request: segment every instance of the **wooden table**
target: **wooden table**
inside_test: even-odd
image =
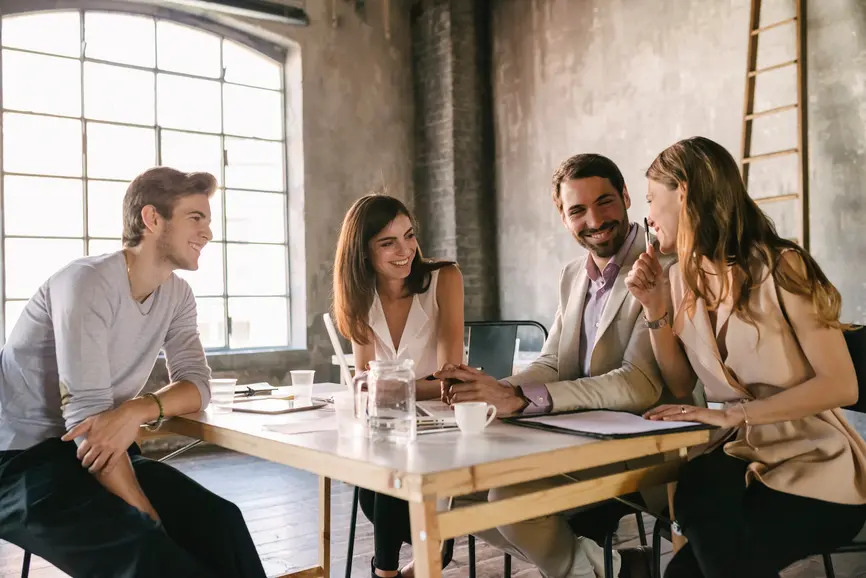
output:
[[[464,436],[457,432],[420,435],[415,443],[403,446],[361,438],[351,439],[338,437],[332,411],[324,410],[278,415],[262,415],[236,412],[216,414],[210,410],[169,419],[163,426],[165,430],[211,443],[239,452],[319,474],[319,565],[287,576],[309,578],[330,576],[330,488],[332,478],[409,501],[416,575],[420,578],[441,578],[440,544],[444,540],[632,493],[641,488],[674,481],[686,448],[708,442],[708,431],[693,431],[619,440],[600,440],[494,423],[480,436]],[[669,459],[652,466],[609,475],[499,501],[437,512],[436,500],[660,454]],[[341,386],[335,384],[317,384],[315,396]],[[267,426],[292,427],[296,433],[278,433]]]

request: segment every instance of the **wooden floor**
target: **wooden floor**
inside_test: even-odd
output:
[[[192,451],[173,460],[172,464],[218,494],[236,503],[242,510],[255,542],[271,576],[313,565],[317,562],[317,482],[315,477],[303,472],[246,456],[213,448]],[[332,493],[332,577],[344,577],[352,489],[340,483],[334,483]],[[352,577],[369,577],[369,564],[373,554],[372,527],[359,511]],[[493,578],[503,576],[503,559],[500,553],[479,542],[476,551],[478,578]],[[838,578],[866,577],[866,555],[850,554],[836,556],[835,563]],[[18,578],[21,566],[21,550],[0,540],[0,578]],[[468,577],[467,544],[465,538],[457,541],[454,560],[444,573],[445,578]],[[825,576],[819,559],[810,559],[798,563],[785,571],[784,578],[817,578]],[[633,516],[623,520],[618,535],[618,546],[630,547],[638,544],[637,531]],[[29,575],[33,578],[51,578],[67,576],[40,559],[34,558]],[[512,576],[516,578],[540,578],[540,574],[527,564],[514,560]],[[670,544],[663,541],[664,563],[669,558]],[[405,546],[402,555],[407,561],[411,555],[411,548]],[[647,532],[651,531],[651,520],[646,518]]]

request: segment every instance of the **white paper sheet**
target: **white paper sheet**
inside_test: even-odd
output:
[[[541,416],[520,420],[527,422],[533,422],[573,430],[577,432],[585,432],[606,435],[622,435],[648,433],[659,431],[671,430],[703,424],[696,422],[670,421],[651,421],[640,416],[624,412],[598,410],[572,414],[560,415]]]

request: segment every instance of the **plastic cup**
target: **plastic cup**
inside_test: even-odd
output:
[[[292,370],[290,373],[292,385],[292,392],[295,397],[306,400],[310,400],[312,396],[312,389],[314,381],[315,370]]]
[[[210,405],[213,409],[213,413],[227,413],[231,412],[234,401],[235,389],[237,382],[237,378],[219,378],[209,380],[211,395]]]

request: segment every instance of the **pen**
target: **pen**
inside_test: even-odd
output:
[[[650,232],[647,218],[644,218],[645,234],[646,249],[648,250],[651,245]]]

